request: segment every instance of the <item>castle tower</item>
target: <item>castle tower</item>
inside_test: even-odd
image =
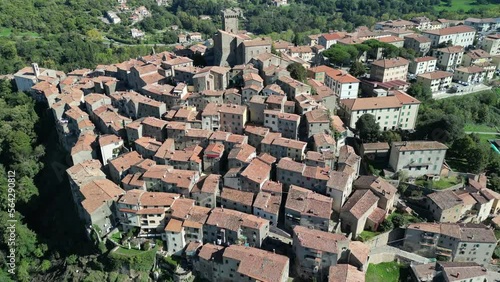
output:
[[[234,33],[238,33],[239,29],[239,18],[241,14],[241,10],[237,8],[231,8],[222,11],[223,19],[223,30],[227,32]]]

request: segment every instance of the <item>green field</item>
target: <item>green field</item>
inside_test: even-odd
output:
[[[434,8],[438,11],[440,11],[444,10],[449,11],[457,11],[462,10],[467,11],[471,9],[488,9],[496,7],[498,5],[493,4],[489,4],[477,5],[475,0],[452,0],[452,6],[450,7],[446,6],[446,2],[440,2],[442,3]]]
[[[13,34],[12,30],[9,28],[0,28],[0,37],[7,37]],[[39,37],[39,34],[35,32],[20,32],[18,33],[14,33],[14,35],[17,36],[24,36],[35,37]]]
[[[386,263],[374,264],[369,264],[366,274],[366,281],[373,282],[396,282],[400,281],[400,275],[403,276],[405,267],[397,262],[384,262]]]
[[[495,127],[487,125],[481,124],[473,124],[469,123],[464,126],[464,131],[467,132],[489,132],[496,133],[497,131]]]

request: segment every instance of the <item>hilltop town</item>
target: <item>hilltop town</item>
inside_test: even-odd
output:
[[[378,22],[373,29],[359,27],[353,32],[335,31],[308,36],[309,45],[296,46],[292,43],[254,35],[240,29],[241,10],[233,8],[222,11],[223,25],[208,44],[178,45],[173,50],[145,55],[115,64],[97,66],[93,69],[76,69],[67,73],[32,64],[12,75],[18,90],[28,93],[49,112],[56,128],[59,146],[67,152],[72,163],[66,172],[75,208],[90,240],[110,247],[109,252],[129,256],[153,251],[157,260],[147,267],[157,278],[191,282],[195,277],[209,281],[326,281],[365,281],[369,265],[396,262],[409,269],[408,281],[492,281],[499,278],[494,257],[498,250],[496,233],[500,225],[500,194],[493,189],[485,172],[454,171],[447,162],[448,141],[430,136],[417,140],[404,137],[415,132],[423,100],[467,95],[494,87],[500,64],[500,19],[430,20],[425,17]],[[401,134],[399,140],[381,141],[373,136],[386,132]],[[491,154],[499,154],[499,139],[491,141]],[[353,66],[347,69],[338,54],[345,54]],[[190,42],[203,42],[200,34],[190,33]],[[140,20],[148,14],[141,9],[133,20]],[[195,57],[203,57],[206,65],[195,64]],[[275,0],[275,6],[287,5],[287,1]],[[442,189],[438,186],[454,179],[452,183]]]

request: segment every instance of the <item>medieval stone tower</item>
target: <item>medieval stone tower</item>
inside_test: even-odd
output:
[[[223,19],[223,30],[227,32],[234,33],[238,33],[239,29],[239,18],[241,14],[241,10],[237,8],[230,8],[222,11]]]

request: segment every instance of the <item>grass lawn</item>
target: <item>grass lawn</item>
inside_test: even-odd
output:
[[[493,127],[487,125],[479,124],[473,124],[469,123],[464,126],[464,131],[469,132],[488,132],[497,133],[497,130]]]
[[[474,8],[477,9],[488,9],[493,8],[497,5],[493,4],[477,5],[475,0],[452,0],[452,5],[451,7],[445,6],[447,5],[443,2],[438,6],[435,7],[436,10],[439,11],[443,10],[454,11],[462,10],[467,11]]]
[[[116,249],[115,253],[118,254],[126,256],[133,256],[138,255],[144,253],[144,251],[135,249],[133,248],[129,249],[121,247],[118,247],[118,249]]]
[[[448,188],[454,185],[461,183],[461,179],[457,179],[456,177],[452,177],[446,178],[443,177],[439,179],[441,180],[435,181],[433,183],[433,188],[436,189],[443,189]]]
[[[369,264],[366,274],[366,281],[373,282],[398,282],[400,279],[400,273],[402,268],[405,268],[396,262],[384,262],[386,263],[374,264]]]
[[[365,242],[376,236],[380,234],[380,232],[376,232],[365,230],[360,233],[359,237],[361,240],[361,241]]]
[[[457,177],[451,177],[447,178],[441,177],[441,179],[437,181],[433,181],[432,184],[432,188],[435,189],[445,189],[457,184],[461,183],[461,180],[456,178]],[[426,181],[422,179],[415,180],[415,184],[421,186],[426,187],[427,181]]]
[[[487,141],[489,140],[500,139],[500,134],[478,134],[478,136],[481,141],[482,142],[486,144],[491,144]]]

